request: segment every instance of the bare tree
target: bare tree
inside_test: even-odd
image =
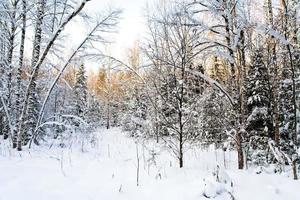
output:
[[[196,109],[201,91],[201,84],[196,92],[193,92],[193,85],[189,85],[193,77],[188,71],[191,70],[202,70],[200,64],[195,62],[198,55],[202,50],[200,46],[202,47],[199,36],[199,32],[192,27],[188,25],[188,18],[185,14],[180,5],[173,10],[163,11],[160,18],[150,18],[151,41],[146,50],[146,54],[150,61],[155,72],[155,77],[149,78],[154,87],[156,93],[159,97],[161,104],[153,104],[163,122],[162,123],[167,135],[172,136],[166,142],[174,154],[178,159],[179,167],[183,167],[184,159],[184,146],[188,140],[197,137],[195,118],[196,113],[194,109]],[[150,97],[154,103],[154,98]]]

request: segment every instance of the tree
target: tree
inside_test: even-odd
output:
[[[85,73],[85,69],[83,64],[81,64],[77,72],[76,77],[74,89],[74,98],[75,102],[74,103],[75,115],[84,119],[87,112],[87,97],[88,93],[87,88],[87,80]]]
[[[22,140],[24,141],[23,145],[26,145],[31,137],[32,137],[36,123],[39,110],[40,103],[39,100],[39,94],[37,86],[37,82],[36,80],[32,82],[32,83],[28,100],[28,104],[26,114],[27,117],[26,122],[25,129],[23,134],[23,138]],[[45,13],[46,1],[44,0],[38,0],[37,5],[37,12],[36,10],[37,15],[35,23],[35,27],[33,44],[33,48],[31,62],[31,69],[33,70],[37,63],[40,57],[41,48],[42,42],[42,27],[44,19]],[[38,72],[34,75],[38,77],[39,73],[40,72],[36,71]]]
[[[100,68],[99,70],[97,79],[96,84],[96,92],[98,96],[98,97],[103,103],[102,117],[105,121],[105,125],[107,129],[110,129],[112,125],[113,126],[117,126],[118,124],[118,102],[119,96],[121,92],[120,81],[121,81],[119,78],[118,73],[111,70],[111,63],[109,63],[107,68]]]
[[[221,0],[219,1],[194,1],[185,6],[188,11],[190,11],[192,20],[191,26],[197,27],[195,28],[204,33],[204,42],[200,43],[203,47],[204,52],[209,55],[214,55],[225,60],[228,73],[228,82],[226,85],[226,89],[234,100],[232,108],[234,110],[236,118],[235,123],[231,126],[235,131],[234,139],[238,154],[238,169],[244,169],[244,160],[242,135],[245,131],[245,124],[244,101],[243,84],[246,73],[246,61],[245,57],[247,49],[245,43],[246,37],[245,35],[247,28],[251,26],[246,16],[245,11],[247,7],[243,1],[229,0]],[[206,21],[207,16],[209,16],[215,20]]]
[[[245,139],[246,141],[250,143],[250,149],[255,152],[250,153],[253,156],[250,160],[256,164],[266,164],[265,160],[267,159],[268,140],[273,137],[272,127],[272,123],[270,115],[271,111],[270,100],[270,91],[269,78],[268,71],[263,61],[262,49],[258,49],[254,54],[253,59],[253,63],[250,68],[248,73],[248,77],[245,83],[247,102],[247,125],[246,129],[249,134]]]
[[[5,58],[2,60],[4,61],[3,66],[3,74],[5,82],[6,94],[5,101],[7,105],[7,111],[10,112],[12,111],[12,98],[13,88],[12,77],[14,68],[13,64],[13,56],[16,43],[15,38],[16,38],[17,26],[17,16],[18,6],[19,0],[15,0],[11,1],[6,1],[2,3],[2,7],[0,8],[4,10],[3,22],[1,23],[3,27],[5,32],[3,40],[3,43],[6,44]],[[2,119],[3,120],[4,118],[3,125],[3,130],[4,139],[7,139],[9,137],[8,132],[12,131],[9,126],[8,123],[8,116],[7,116]]]
[[[201,135],[200,140],[203,144],[208,145],[214,144],[218,148],[222,148],[224,143],[230,139],[226,133],[230,130],[231,124],[234,119],[233,114],[228,101],[221,92],[217,91],[212,88],[207,88],[204,92],[203,97],[201,100],[200,109],[200,125]]]
[[[135,84],[134,89],[130,89],[128,84],[126,93],[123,100],[122,109],[121,123],[124,130],[130,132],[131,136],[137,137],[142,136],[148,136],[151,131],[152,126],[149,126],[151,125],[147,123],[150,114],[149,105],[147,94],[145,94],[146,90],[142,84],[136,85],[136,83],[132,82],[130,83]]]
[[[154,17],[154,20],[149,19],[149,27],[152,35],[151,42],[146,50],[146,54],[152,65],[155,77],[150,77],[151,84],[153,87],[158,98],[150,96],[151,103],[155,108],[161,121],[161,125],[165,132],[169,137],[166,142],[178,160],[179,167],[183,167],[184,160],[183,157],[185,145],[187,141],[195,139],[199,134],[197,128],[198,124],[193,122],[199,114],[194,110],[198,105],[198,100],[201,95],[201,86],[192,79],[193,75],[189,73],[189,69],[199,70],[195,61],[199,52],[200,40],[198,32],[193,27],[188,25],[189,21],[189,17],[179,4],[175,9],[166,10],[161,10],[161,16]],[[153,103],[158,100],[159,103]]]

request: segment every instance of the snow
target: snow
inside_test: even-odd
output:
[[[94,144],[93,148],[87,145],[84,152],[74,147],[62,149],[54,146],[49,151],[49,147],[36,147],[30,151],[26,150],[20,153],[5,147],[5,143],[0,143],[0,200],[15,200],[19,199],[42,200],[97,200],[101,199],[110,200],[132,200],[136,199],[151,200],[155,199],[174,200],[202,200],[206,199],[231,200],[233,195],[235,199],[246,200],[298,200],[299,196],[300,181],[295,181],[290,177],[265,173],[256,174],[254,170],[241,171],[236,169],[236,153],[232,151],[225,151],[226,169],[224,167],[224,152],[211,149],[202,149],[198,147],[192,147],[185,152],[185,166],[182,170],[178,168],[176,161],[162,145],[149,140],[137,143],[133,138],[129,138],[117,128],[109,130],[100,129],[95,133],[98,141]],[[139,187],[136,182],[137,174],[137,161],[136,148],[138,148],[139,156]]]
[[[289,43],[281,33],[275,30],[274,30],[266,25],[260,24],[261,25],[257,25],[256,30],[257,32],[265,35],[266,34],[272,36],[280,42],[285,45],[288,45]]]

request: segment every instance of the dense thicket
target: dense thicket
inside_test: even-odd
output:
[[[38,144],[47,136],[58,137],[63,132],[71,129],[72,125],[81,126],[86,126],[85,117],[94,113],[98,106],[92,93],[88,91],[84,67],[78,64],[84,60],[78,61],[78,57],[88,57],[90,53],[92,42],[100,45],[105,42],[106,35],[114,33],[118,21],[120,10],[108,10],[97,18],[92,18],[84,13],[84,7],[90,0],[79,1],[67,0],[5,0],[0,3],[0,83],[1,102],[0,111],[0,135],[3,135],[3,139],[9,139],[13,147],[21,151],[24,146],[31,146],[32,142]],[[64,40],[64,30],[69,23],[80,18],[84,20],[89,19],[91,28],[83,39],[75,49],[71,51]],[[76,66],[76,73],[72,74],[68,69],[71,65]],[[102,56],[93,52],[93,58]],[[72,51],[70,55],[63,53]]]
[[[147,120],[147,123],[138,123],[138,129],[142,130],[143,136],[155,136],[163,140],[179,160],[179,165],[183,166],[184,151],[191,143],[214,144],[218,147],[227,146],[228,142],[237,149],[239,169],[254,165],[265,166],[276,163],[278,167],[276,170],[282,170],[284,165],[294,166],[294,175],[296,169],[295,164],[298,159],[297,149],[299,149],[299,96],[299,31],[296,25],[299,25],[299,2],[293,1],[280,1],[278,10],[274,9],[275,3],[270,0],[249,2],[232,0],[223,0],[219,1],[194,1],[182,3],[168,3],[163,1],[154,8],[155,12],[149,12],[148,23],[150,36],[140,52],[146,56],[146,66],[151,66],[142,77],[136,77],[144,87],[148,98],[143,98],[146,103],[148,111],[143,111],[143,115],[138,122]],[[137,119],[136,112],[131,111],[125,114]],[[136,91],[134,93],[140,96],[142,92]],[[147,131],[150,125],[153,133]],[[127,116],[126,127],[130,121]],[[143,107],[136,105],[139,109]],[[262,10],[257,10],[261,6]]]
[[[91,19],[81,11],[88,1],[82,1],[77,8],[72,0],[17,0],[5,1],[0,4],[0,89],[1,95],[0,114],[0,133],[4,139],[10,139],[13,147],[19,150],[33,142],[37,144],[49,135],[55,139],[65,137],[64,133],[78,130],[85,131],[83,127],[91,127],[104,126],[109,129],[113,126],[120,126],[134,137],[153,138],[165,144],[178,159],[179,166],[184,167],[184,151],[193,144],[212,145],[226,150],[229,143],[238,153],[238,168],[242,169],[252,165],[265,166],[276,163],[276,170],[282,171],[285,165],[292,165],[295,179],[297,178],[297,163],[299,159],[300,132],[299,128],[300,82],[300,67],[299,0],[282,0],[278,1],[212,0],[172,2],[160,1],[154,7],[150,6],[147,14],[148,32],[145,38],[128,51],[128,60],[122,62],[110,56],[101,56],[101,66],[98,73],[89,74],[82,64],[85,60],[84,53],[91,52],[95,47],[94,42],[104,42],[102,34],[112,34],[118,19],[119,11],[110,11],[94,24],[94,28],[88,33],[86,38],[69,57],[62,58],[59,52],[64,51],[65,42],[61,32],[66,25],[76,16]],[[28,32],[33,32],[32,41],[26,39]],[[29,49],[30,55],[24,55],[24,49]],[[70,65],[76,66],[74,70],[70,69]]]

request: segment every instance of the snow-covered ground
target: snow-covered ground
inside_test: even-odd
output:
[[[49,149],[37,149],[20,153],[6,150],[3,144],[0,150],[0,200],[98,200],[154,200],[200,200],[208,198],[222,200],[232,199],[243,200],[299,200],[300,181],[295,181],[283,175],[277,175],[263,173],[259,175],[250,171],[236,171],[236,156],[234,152],[226,152],[224,168],[224,152],[201,150],[197,148],[189,149],[185,154],[185,165],[184,169],[179,169],[176,161],[169,152],[153,142],[147,140],[143,145],[135,143],[134,139],[128,137],[118,129],[97,131],[97,141],[93,149],[86,148],[84,152],[74,148],[70,149],[53,148]],[[139,156],[139,186],[137,186],[137,151]],[[217,163],[220,167],[218,177],[220,181],[216,183],[216,176],[212,176],[217,169]]]

